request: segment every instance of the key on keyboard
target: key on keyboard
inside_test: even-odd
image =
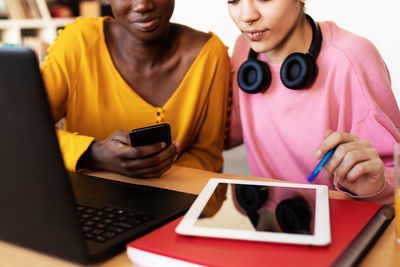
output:
[[[88,239],[99,242],[104,242],[134,227],[152,219],[149,215],[140,214],[120,209],[110,208],[112,207],[106,207],[99,209],[89,207],[81,205],[77,205],[77,209],[79,213],[82,226],[86,239]]]

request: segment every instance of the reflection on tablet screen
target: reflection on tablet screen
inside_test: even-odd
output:
[[[265,186],[241,184],[235,184],[219,183],[200,215],[195,224],[197,226],[206,227],[273,232],[282,232],[300,234],[314,234],[314,221],[316,190],[314,189],[279,187],[275,186]]]

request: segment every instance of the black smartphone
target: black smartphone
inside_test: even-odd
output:
[[[159,124],[132,130],[129,133],[130,140],[132,146],[141,146],[153,144],[159,142],[165,142],[167,147],[171,145],[171,133],[170,126],[167,122],[162,124]]]

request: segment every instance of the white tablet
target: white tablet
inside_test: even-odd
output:
[[[322,246],[331,243],[328,189],[327,186],[321,185],[251,181],[243,180],[219,179],[213,178],[209,181],[177,227],[176,232],[183,235],[247,240]]]

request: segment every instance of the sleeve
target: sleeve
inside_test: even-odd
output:
[[[380,157],[384,164],[385,184],[379,192],[365,196],[357,196],[347,192],[341,188],[339,184],[335,184],[336,189],[345,193],[356,199],[368,201],[387,203],[394,203],[394,187],[395,183],[393,153],[394,144],[400,141],[400,135],[396,127],[387,115],[383,114],[374,114],[370,112],[365,120],[364,120],[353,128],[352,133],[356,134],[362,139],[369,140],[373,148],[377,149]],[[397,109],[397,106],[393,107]]]
[[[78,133],[73,133],[62,130],[57,130],[57,134],[65,166],[68,170],[75,171],[79,160],[83,153],[87,150],[90,145],[94,140],[94,137],[92,137],[76,134]]]
[[[182,154],[176,164],[183,166],[213,171],[220,171],[223,163],[222,152],[224,145],[224,140],[226,136],[227,128],[227,116],[228,104],[231,86],[231,77],[230,60],[225,46],[223,46],[223,50],[215,68],[207,101],[205,118],[202,123],[198,134],[192,146]]]
[[[86,57],[82,54],[81,45],[77,31],[80,23],[74,22],[67,25],[65,30],[60,30],[58,36],[48,50],[49,54],[46,56],[45,61],[41,69],[41,72],[46,89],[49,102],[55,122],[57,122],[67,115],[67,111],[68,101],[76,85],[77,77],[79,77],[79,71],[80,61]],[[60,130],[57,131],[60,146],[63,156],[65,166],[69,170],[76,170],[77,163],[80,157],[87,149],[93,140],[93,137],[84,136]]]
[[[353,123],[350,132],[370,142],[372,147],[378,151],[380,157],[384,164],[385,183],[382,189],[377,193],[366,196],[360,196],[350,195],[354,198],[367,201],[372,201],[386,203],[393,203],[394,199],[394,169],[393,154],[394,144],[400,141],[400,112],[395,98],[391,88],[390,74],[385,64],[378,51],[372,43],[367,40],[362,40],[357,46],[351,44],[347,55],[351,62],[351,69],[342,69],[349,73],[352,87],[348,88],[353,92],[361,92],[357,95],[354,94],[351,103],[351,110],[346,111],[349,114],[366,114],[363,116],[352,116]],[[342,191],[338,185],[335,185],[336,189]],[[368,112],[359,112],[362,110]]]

